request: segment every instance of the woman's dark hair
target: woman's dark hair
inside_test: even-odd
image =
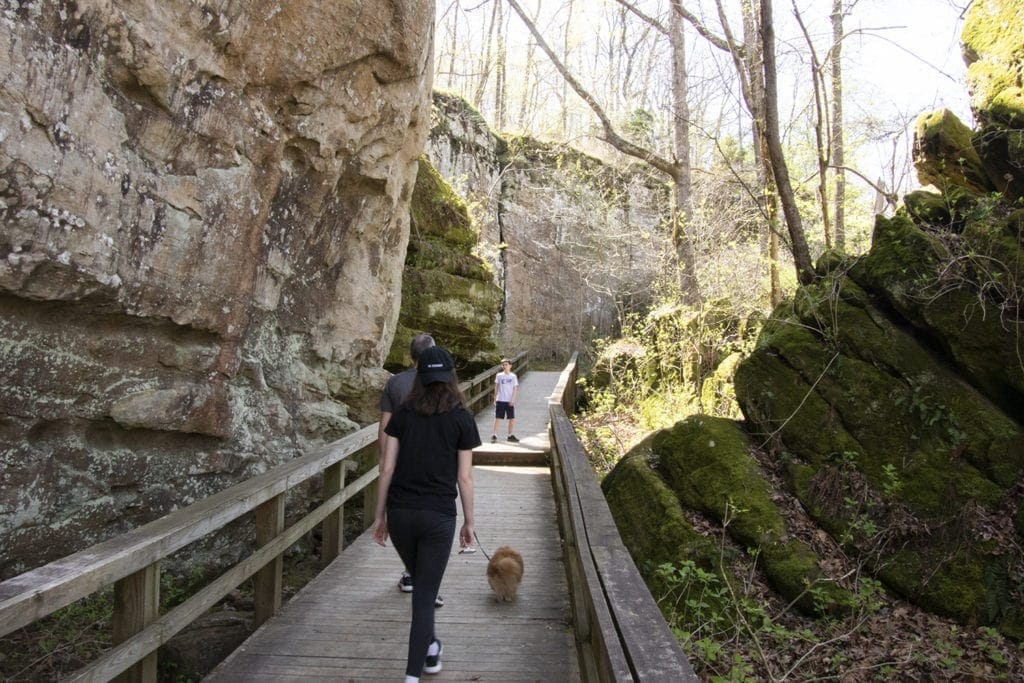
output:
[[[465,401],[464,396],[458,386],[459,382],[456,371],[452,368],[449,382],[436,382],[426,385],[422,384],[419,374],[416,375],[413,386],[405,402],[417,413],[424,416],[435,415],[447,412],[464,405]]]

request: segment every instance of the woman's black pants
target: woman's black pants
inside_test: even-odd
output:
[[[435,601],[450,555],[456,527],[456,516],[435,511],[388,508],[387,515],[388,532],[394,545],[406,568],[413,575],[412,618],[410,629],[406,675],[420,677],[429,645],[435,637],[434,629]]]

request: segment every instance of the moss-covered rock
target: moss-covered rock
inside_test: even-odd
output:
[[[993,187],[1011,201],[1024,196],[1024,117],[1024,89],[1020,78],[1024,68],[1024,42],[1020,38],[1020,27],[1024,22],[1024,3],[1019,0],[975,0],[966,14],[962,37],[965,60],[968,65],[967,77],[972,109],[981,127],[972,138]]]
[[[777,540],[783,532],[783,521],[770,496],[770,487],[760,475],[756,462],[750,457],[750,440],[735,421],[705,416],[694,416],[656,434],[651,443],[652,452],[656,455],[659,470],[685,505],[709,515],[721,524],[728,520],[730,533],[745,546],[754,547]]]
[[[943,191],[952,186],[961,187],[980,194],[996,189],[991,183],[972,141],[972,131],[946,108],[919,115],[915,125],[914,148],[914,164],[922,184],[931,184]]]
[[[789,538],[784,520],[772,498],[772,490],[750,453],[752,446],[738,422],[709,416],[694,416],[656,434],[650,441],[650,447],[665,481],[687,507],[700,512],[723,525],[731,538],[741,546],[756,551],[769,581],[784,597],[806,611],[842,609],[852,602],[851,596],[844,590],[824,579],[817,556],[811,548],[801,541]],[[820,589],[811,593],[812,586]]]
[[[1020,38],[1020,28],[1024,23],[1024,4],[1018,0],[975,0],[968,9],[961,38],[965,60],[968,65],[968,85],[972,99],[972,108],[982,121],[999,120],[995,103],[1006,90],[1020,89],[1020,67],[1024,62],[1024,42]],[[1003,123],[1013,123],[1004,119]]]
[[[754,440],[778,459],[787,485],[815,521],[894,592],[935,613],[951,616],[970,626],[992,625],[1011,638],[1024,639],[1024,359],[1024,213],[1015,201],[1024,193],[1018,177],[1024,165],[1024,110],[1021,105],[1021,75],[1024,71],[1024,0],[974,0],[964,34],[980,131],[972,131],[946,111],[923,115],[918,121],[915,162],[922,180],[940,190],[911,192],[894,218],[877,218],[871,252],[857,260],[836,251],[823,254],[816,267],[818,282],[802,287],[764,323],[753,351],[734,369],[735,395]],[[720,523],[739,546],[757,550],[758,562],[774,589],[810,610],[807,589],[822,577],[813,550],[789,534],[772,490],[751,453],[752,442],[737,423],[697,415],[649,438],[654,472],[644,460],[646,486],[657,488],[663,504],[667,484],[682,506]],[[666,310],[666,320],[652,319],[649,330],[686,331],[660,340],[668,347],[679,337],[693,337],[693,317]],[[638,370],[677,382],[693,377],[686,364],[675,362],[675,375],[645,357]],[[843,607],[850,595],[826,582],[825,598]],[[634,488],[627,499],[634,505],[645,496]],[[672,553],[650,541],[645,552]]]
[[[853,280],[838,273],[797,291],[793,300],[780,306],[764,329],[753,354],[736,369],[736,392],[740,405],[756,432],[773,439],[775,450],[789,459],[790,483],[807,510],[831,533],[848,541],[852,552],[875,553],[872,539],[880,530],[908,524],[919,531],[905,534],[902,541],[933,570],[929,574],[902,565],[906,558],[884,550],[873,561],[881,578],[891,588],[926,607],[974,624],[1000,621],[975,606],[981,598],[999,606],[1000,616],[1014,613],[1008,591],[999,592],[982,582],[961,585],[972,576],[998,575],[1001,567],[1020,558],[971,537],[932,532],[953,527],[974,509],[993,517],[1009,497],[1021,497],[1014,487],[1024,473],[1024,434],[1017,423],[938,360],[935,352],[907,327],[895,324]],[[892,275],[890,291],[906,284],[893,273],[912,278],[928,272],[929,260],[939,253],[932,238],[900,218],[886,226],[902,237],[874,263],[858,264],[854,272]],[[896,292],[910,302],[908,291]]]
[[[689,559],[708,571],[717,571],[719,564],[719,554],[713,542],[695,530],[684,515],[676,496],[651,467],[646,450],[642,444],[621,460],[602,482],[602,489],[622,539],[649,585],[657,584],[656,568],[663,563],[677,564]]]
[[[501,304],[501,290],[494,284],[491,271],[483,261],[472,253],[478,239],[464,202],[425,159],[421,157],[411,205],[411,231],[402,286],[402,303],[394,340],[385,367],[395,371],[408,365],[407,350],[413,335],[426,330],[453,353],[458,369],[467,376],[494,364],[496,350],[493,340],[498,311]]]
[[[851,269],[850,274],[855,282],[873,294],[880,297],[923,335],[942,349],[952,363],[992,400],[1018,420],[1024,419],[1024,367],[1020,352],[1024,329],[1019,315],[1006,315],[1002,304],[1014,305],[1023,292],[1017,274],[1024,263],[1024,254],[1007,235],[1012,231],[1010,219],[1001,220],[995,215],[969,222],[962,237],[955,240],[956,254],[951,253],[949,244],[913,224],[908,217],[898,215],[890,219],[877,217],[871,251]],[[993,290],[994,286],[1005,289],[1003,294]],[[980,269],[984,269],[983,280],[979,280]]]

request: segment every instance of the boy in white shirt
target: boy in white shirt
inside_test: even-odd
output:
[[[511,371],[511,360],[504,357],[501,361],[502,371],[496,375],[495,384],[495,418],[491,440],[492,444],[497,441],[497,433],[500,419],[508,419],[508,435],[507,440],[511,442],[519,442],[518,438],[513,433],[515,418],[514,407],[519,385],[517,375]]]

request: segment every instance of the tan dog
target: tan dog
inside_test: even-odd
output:
[[[514,599],[523,575],[524,565],[521,554],[508,546],[502,546],[497,549],[490,559],[486,573],[488,581],[499,601],[510,601]]]

